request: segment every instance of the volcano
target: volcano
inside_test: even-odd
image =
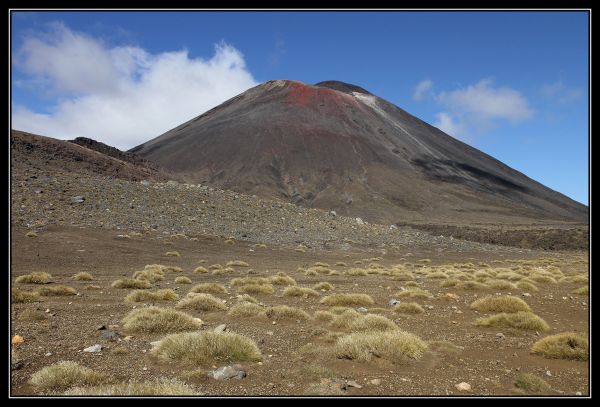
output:
[[[327,81],[311,85],[289,80],[273,80],[252,88],[197,117],[129,151],[158,164],[187,181],[281,200],[309,207],[320,208],[378,223],[415,222],[464,223],[527,223],[549,221],[587,221],[587,207],[531,179],[490,156],[452,137],[360,87],[337,81]]]

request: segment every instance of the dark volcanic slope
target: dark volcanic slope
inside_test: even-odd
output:
[[[550,219],[586,221],[587,207],[549,189],[487,155],[451,137],[384,100],[356,86],[334,81],[323,82],[313,86],[294,81],[277,80],[267,82],[229,100],[221,105],[158,137],[131,150],[193,182],[209,183],[220,187],[284,199],[303,205],[335,210],[339,213],[379,222],[413,221],[507,223],[531,222]]]

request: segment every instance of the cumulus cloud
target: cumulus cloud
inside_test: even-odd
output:
[[[79,136],[89,137],[123,149],[128,149],[159,135],[257,84],[245,65],[244,57],[236,48],[225,43],[215,44],[215,54],[209,59],[191,58],[186,50],[153,54],[139,47],[131,46],[109,47],[100,40],[72,30],[61,24],[54,24],[49,33],[26,39],[15,55],[15,67],[28,76],[16,86],[36,86],[37,90],[53,96],[56,102],[47,113],[33,111],[25,106],[13,106],[12,128],[68,140]]]
[[[430,79],[426,79],[422,81],[417,85],[413,94],[413,99],[417,101],[420,101],[431,95],[431,93],[433,85],[433,81],[429,80]]]
[[[504,121],[515,124],[531,118],[533,114],[528,101],[520,92],[508,87],[496,87],[491,79],[483,79],[475,84],[449,91],[442,91],[438,93],[432,93],[432,99],[445,110],[436,114],[435,126],[455,137],[464,138],[487,131]],[[429,79],[420,83],[415,92],[414,99],[423,100],[416,96],[421,96],[432,89],[433,84]]]
[[[566,104],[574,102],[578,100],[582,97],[583,93],[581,89],[566,86],[561,80],[548,84],[544,84],[541,89],[542,96],[549,100],[562,104]]]

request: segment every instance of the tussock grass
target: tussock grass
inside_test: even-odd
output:
[[[328,282],[320,282],[316,284],[313,287],[314,290],[321,290],[330,291],[334,289],[333,285]]]
[[[253,245],[258,248],[267,248],[267,245],[263,243],[260,243]]]
[[[22,321],[41,321],[46,319],[47,318],[46,314],[42,311],[28,308],[28,309],[23,310],[19,315],[18,319]]]
[[[226,273],[226,269],[216,269],[212,271],[211,274],[215,276],[222,275],[224,275]]]
[[[357,306],[370,305],[375,303],[372,297],[366,294],[361,294],[350,293],[346,294],[336,294],[324,297],[319,303],[329,306]]]
[[[550,329],[549,325],[542,319],[536,315],[530,312],[519,311],[515,313],[501,313],[488,317],[480,318],[475,321],[475,325],[483,327],[502,327],[529,330],[546,331]]]
[[[101,290],[101,287],[98,285],[87,285],[87,286],[83,288],[86,290]]]
[[[582,295],[586,296],[589,295],[589,287],[587,286],[583,286],[572,291],[572,293],[578,295]]]
[[[206,273],[210,272],[204,267],[200,266],[196,268],[193,271],[197,273]]]
[[[234,245],[235,243],[236,242],[232,239],[228,239],[224,241],[225,244],[230,245]]]
[[[400,272],[397,272],[393,274],[392,280],[399,281],[409,281],[414,280],[414,276],[412,272],[408,271],[404,271]]]
[[[362,269],[355,268],[351,268],[351,269],[346,271],[345,274],[351,276],[367,276],[367,271]]]
[[[487,285],[479,282],[473,281],[466,281],[460,283],[455,286],[455,288],[462,290],[471,291],[475,291],[479,290],[482,291],[486,291],[490,289]]]
[[[165,256],[174,257],[180,257],[180,253],[177,251],[170,251],[165,253]]]
[[[189,278],[184,276],[178,276],[180,277],[176,277],[174,281],[177,284],[191,284],[192,282],[193,281]]]
[[[277,285],[290,286],[294,286],[297,284],[295,280],[291,277],[286,275],[276,275],[268,278],[268,281],[272,284]]]
[[[152,284],[157,281],[161,281],[165,279],[162,269],[144,269],[146,270],[135,271],[132,277],[136,280],[147,281]]]
[[[293,286],[288,286],[290,287],[286,287],[283,291],[283,295],[285,296],[292,297],[304,297],[302,296],[311,297],[315,297],[319,296],[319,293],[313,289],[305,287]]]
[[[395,294],[396,297],[403,298],[412,298],[417,299],[422,298],[424,299],[433,297],[432,296],[432,295],[429,291],[419,288],[411,288],[404,291],[400,291]]]
[[[218,294],[227,293],[226,288],[222,284],[214,283],[202,283],[196,285],[190,289],[190,293],[201,293]]]
[[[37,302],[41,300],[38,292],[24,291],[16,288],[11,289],[11,303],[24,303]]]
[[[514,285],[519,289],[524,290],[534,291],[538,291],[538,289],[536,285],[531,282],[521,280]]]
[[[313,270],[314,269],[311,269],[307,270],[304,274],[307,276],[316,276],[318,275],[317,271]]]
[[[579,275],[563,277],[558,281],[562,283],[564,282],[569,283],[588,283],[589,279],[587,275],[585,274],[581,274]]]
[[[29,382],[39,391],[44,393],[62,391],[74,386],[85,386],[96,385],[105,381],[107,377],[105,374],[98,372],[72,361],[62,361],[43,368],[32,375]]]
[[[111,350],[111,354],[118,355],[124,355],[129,353],[129,349],[126,346],[120,345]]]
[[[270,284],[270,282],[268,278],[260,277],[247,277],[243,278],[235,278],[230,281],[230,285],[237,287],[250,284],[261,285],[266,285]]]
[[[528,277],[535,282],[544,284],[547,283],[557,284],[556,280],[553,276],[539,273],[534,273]]]
[[[337,275],[341,275],[340,271],[335,270],[331,270],[328,274],[330,276]]]
[[[154,301],[175,301],[180,297],[173,290],[169,289],[161,289],[153,292],[149,291],[141,290],[136,290],[132,292],[125,297],[125,302],[131,303],[135,302]]]
[[[328,311],[336,315],[342,314],[344,312],[348,310],[355,311],[352,308],[344,306],[332,306]]]
[[[444,280],[440,285],[440,287],[448,288],[449,287],[455,287],[458,283],[459,285],[460,281],[456,279],[452,278],[450,279]]]
[[[208,331],[199,332],[174,334],[168,336],[161,340],[160,344],[152,350],[152,354],[163,360],[181,362],[185,364],[202,365],[204,366],[219,362],[250,362],[262,360],[261,352],[253,340],[244,336],[230,332],[216,333]]]
[[[331,266],[327,263],[321,262],[315,262],[313,265],[313,267],[321,267],[328,268]]]
[[[185,313],[169,308],[161,308],[152,306],[150,307],[134,309],[123,318],[123,330],[134,333],[168,333],[199,329],[202,325],[201,321]]]
[[[496,276],[497,279],[513,281],[517,281],[523,278],[523,276],[519,274],[512,271],[508,271],[510,272],[506,272],[498,273]]]
[[[531,310],[527,303],[518,297],[512,296],[487,296],[473,302],[470,306],[473,309],[483,312],[498,312],[513,313],[521,311],[530,312]]]
[[[437,271],[437,272],[428,273],[427,278],[434,279],[445,279],[449,278],[448,274],[445,274],[447,273],[441,271]]]
[[[271,319],[278,320],[292,319],[297,320],[303,320],[305,321],[310,319],[310,315],[303,310],[298,308],[282,305],[268,308],[264,313],[265,316]]]
[[[533,374],[527,373],[522,373],[517,376],[515,382],[515,386],[527,392],[531,393],[535,393],[546,392],[550,390],[550,385],[541,378]]]
[[[493,277],[491,273],[484,271],[478,271],[473,274],[473,275],[475,278],[486,279],[491,278]]]
[[[181,272],[183,271],[182,268],[175,266],[162,266],[162,271],[167,272]]]
[[[416,288],[420,287],[419,283],[415,281],[409,281],[405,283],[405,286],[411,288]]]
[[[323,322],[330,322],[334,320],[336,316],[336,315],[328,311],[327,311],[317,310],[319,311],[315,311],[313,315],[313,319],[316,321]]]
[[[217,263],[215,264],[213,264],[208,267],[209,270],[212,270],[223,269],[223,266],[221,264]]]
[[[36,232],[30,231],[24,236],[31,238],[33,238],[38,237],[38,234]]]
[[[239,303],[232,306],[228,312],[227,315],[234,317],[251,317],[260,315],[264,311],[263,307],[262,307],[257,304],[245,301]]]
[[[329,324],[330,328],[334,329],[347,330],[353,332],[360,332],[367,331],[371,332],[376,331],[386,331],[398,329],[397,325],[392,321],[385,317],[373,314],[368,314],[364,315],[359,313],[354,310],[347,310],[336,316]]]
[[[427,348],[427,344],[417,336],[413,334],[397,330],[393,331],[375,332],[356,332],[340,338],[334,347],[334,353],[337,358],[347,359],[361,361],[370,361],[374,356],[395,362],[403,362],[409,359],[416,359],[420,358]]]
[[[181,300],[177,303],[176,308],[181,308],[190,309],[198,311],[213,311],[226,310],[227,308],[225,304],[219,299],[207,293],[197,293],[189,292],[186,297]]]
[[[493,289],[499,290],[503,290],[516,289],[517,287],[513,284],[509,282],[504,280],[493,279],[491,280],[487,280],[485,283],[487,286]]]
[[[336,261],[335,266],[343,267],[347,267],[347,263],[343,262],[337,262]]]
[[[238,301],[244,301],[256,304],[260,303],[259,302],[256,298],[253,297],[248,294],[245,294],[241,295],[237,295]]]
[[[580,334],[572,332],[566,332],[549,336],[541,339],[535,343],[532,348],[533,353],[552,359],[585,360],[589,360],[589,344],[587,338]]]
[[[425,311],[419,304],[412,302],[410,303],[401,303],[396,305],[393,309],[394,311],[398,313],[409,314],[421,314],[425,312]]]
[[[249,264],[246,262],[239,260],[234,260],[226,263],[226,266],[231,267],[249,267]]]
[[[93,280],[93,276],[90,273],[86,272],[79,272],[73,276],[73,279],[79,281],[89,281]]]
[[[301,247],[296,247],[298,248],[293,249],[297,252],[305,253],[306,252],[305,248]]]
[[[52,277],[49,273],[43,272],[34,272],[29,274],[17,277],[15,280],[15,283],[24,284],[45,284],[49,283]]]
[[[41,287],[36,290],[41,296],[72,296],[77,294],[77,292],[74,288],[66,286],[60,285],[50,287]]]
[[[133,289],[148,289],[152,286],[149,281],[145,280],[133,279],[120,279],[115,281],[110,285],[114,288]]]
[[[132,381],[125,383],[88,387],[76,387],[68,390],[64,394],[68,396],[166,396],[189,396],[201,394],[191,386],[177,379],[171,378],[160,378],[154,380],[139,382]]]
[[[248,284],[242,286],[238,288],[238,293],[241,294],[247,293],[245,294],[264,295],[269,295],[274,293],[274,287],[270,284]]]

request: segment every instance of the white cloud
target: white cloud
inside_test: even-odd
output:
[[[484,79],[474,84],[450,91],[432,92],[433,81],[423,80],[417,87],[413,96],[414,100],[422,100],[429,91],[434,101],[442,107],[444,111],[437,113],[434,125],[450,135],[460,138],[467,138],[475,133],[483,133],[497,126],[499,122],[504,121],[514,124],[527,120],[534,115],[527,99],[518,91],[508,87],[495,87],[491,79]]]
[[[417,101],[420,101],[431,95],[431,91],[433,86],[433,82],[428,79],[421,81],[416,87],[413,95],[413,99]]]
[[[568,87],[560,80],[550,84],[544,84],[541,89],[541,94],[547,99],[557,102],[561,104],[566,104],[574,102],[581,98],[583,94],[582,90],[578,88],[574,88]]]
[[[128,46],[109,48],[97,39],[75,32],[60,24],[55,24],[48,36],[26,39],[16,55],[16,67],[29,75],[29,84],[38,84],[38,90],[60,96],[49,114],[32,111],[24,106],[13,106],[12,128],[67,140],[80,136],[89,137],[123,149],[128,149],[146,141],[200,114],[255,85],[256,81],[246,67],[243,55],[232,46],[223,43],[215,45],[215,53],[210,59],[190,58],[186,50],[152,54],[139,47]]]

